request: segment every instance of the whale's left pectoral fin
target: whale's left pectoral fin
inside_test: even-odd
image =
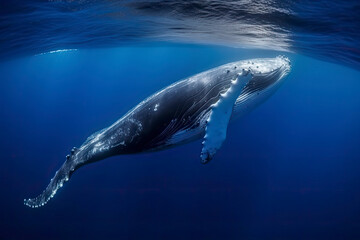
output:
[[[216,103],[211,106],[211,112],[207,120],[204,139],[203,143],[203,147],[201,153],[201,162],[205,164],[210,161],[222,144],[226,138],[227,129],[228,125],[233,109],[235,103],[242,90],[252,77],[252,75],[249,70],[243,70],[238,76],[238,77],[231,82],[231,85],[227,91],[221,95],[219,99]]]

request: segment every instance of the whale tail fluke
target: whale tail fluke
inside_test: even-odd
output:
[[[67,157],[66,161],[56,173],[54,177],[55,178],[52,178],[49,184],[43,192],[38,196],[34,198],[26,199],[24,199],[24,204],[29,207],[34,208],[36,208],[44,206],[56,193],[63,185],[66,181],[67,182],[77,167],[74,166],[74,161],[70,158],[72,157]]]

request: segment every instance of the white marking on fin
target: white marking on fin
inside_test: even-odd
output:
[[[201,162],[206,163],[211,160],[215,153],[221,146],[223,142],[226,138],[227,128],[233,109],[235,103],[242,90],[248,82],[252,77],[249,70],[243,70],[236,79],[232,81],[229,89],[223,94],[222,94],[217,102],[211,106],[211,112],[206,125],[205,134],[203,143],[203,147],[201,153]]]

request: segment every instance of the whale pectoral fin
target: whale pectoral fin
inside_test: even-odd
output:
[[[228,125],[233,109],[235,103],[242,90],[252,77],[249,70],[243,70],[236,79],[232,81],[229,89],[223,94],[222,94],[217,102],[211,106],[211,112],[207,120],[205,132],[204,141],[202,142],[203,146],[201,153],[201,162],[204,164],[210,161],[222,144],[226,138],[227,129]]]

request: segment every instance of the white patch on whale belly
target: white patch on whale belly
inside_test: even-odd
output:
[[[200,113],[197,121],[198,125],[196,128],[189,128],[178,131],[167,140],[165,145],[178,145],[187,143],[201,138],[205,130],[206,122],[211,112],[207,109]]]
[[[174,134],[171,138],[166,141],[166,145],[178,145],[186,143],[198,138],[200,137],[204,129],[200,127],[193,129],[188,129],[179,131]]]

